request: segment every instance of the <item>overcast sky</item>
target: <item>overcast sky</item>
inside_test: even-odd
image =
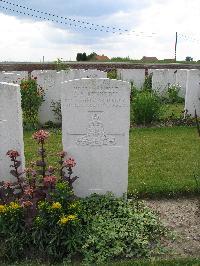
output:
[[[46,61],[51,61],[61,57],[65,60],[75,60],[77,52],[104,54],[110,57],[124,57],[128,56],[134,59],[140,59],[144,56],[155,56],[160,59],[169,58],[174,58],[175,31],[178,31],[177,59],[184,60],[186,56],[191,56],[196,60],[200,59],[200,35],[199,31],[200,17],[200,0],[83,0],[12,0],[4,1],[0,0],[0,61],[41,61],[44,55]],[[45,15],[45,12],[56,15],[57,16]],[[18,12],[24,12],[30,15],[22,14]],[[15,5],[23,6],[29,9],[23,8]],[[42,19],[34,16],[42,16]],[[51,19],[56,20],[60,23],[51,20]]]

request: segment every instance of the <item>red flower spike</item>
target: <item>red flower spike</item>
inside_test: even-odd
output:
[[[11,187],[12,185],[12,183],[7,181],[4,181],[3,183],[3,187],[6,189]]]
[[[57,177],[55,176],[45,176],[43,180],[45,185],[49,185],[50,184],[54,185],[56,183],[57,179]]]
[[[49,136],[49,132],[42,130],[40,130],[36,132],[32,135],[33,139],[37,140],[38,142],[39,143],[44,142]]]
[[[72,158],[70,158],[65,161],[64,162],[64,166],[71,167],[71,168],[75,166],[76,164],[75,160]]]
[[[5,154],[11,158],[15,158],[21,155],[17,152],[19,151],[14,150],[10,150]]]

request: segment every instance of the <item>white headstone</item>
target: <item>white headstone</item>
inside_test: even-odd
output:
[[[161,94],[166,93],[168,88],[170,85],[175,83],[176,81],[176,70],[172,69],[156,69],[154,70],[149,72],[153,74],[152,77],[152,89],[156,91]]]
[[[0,82],[14,83],[19,84],[20,84],[22,79],[27,79],[28,77],[28,72],[26,71],[19,71],[7,72],[3,71],[1,72],[0,73]]]
[[[83,197],[95,193],[103,194],[108,191],[112,191],[115,195],[120,196],[127,192],[128,178],[129,133],[130,93],[130,84],[119,80],[101,79],[82,79],[78,80],[74,80],[63,83],[61,104],[62,110],[62,133],[63,147],[66,152],[76,160],[77,164],[74,173],[80,177],[74,184],[74,188],[76,195]]]
[[[56,117],[51,106],[52,105],[52,101],[56,102],[60,101],[60,97],[61,83],[63,81],[63,77],[64,73],[62,72],[57,72],[54,70],[48,70],[44,71],[33,71],[32,74],[33,77],[37,77],[37,84],[43,88],[44,92],[44,101],[39,109],[39,122],[42,124],[46,123],[47,121],[51,121],[55,123],[61,122],[56,119]]]
[[[95,69],[88,69],[90,70],[85,70],[83,73],[82,79],[83,78],[107,78],[107,74],[106,72]]]
[[[117,69],[117,78],[124,81],[133,82],[137,89],[141,89],[142,85],[143,86],[145,79],[145,69]]]
[[[47,121],[51,121],[55,123],[57,123],[61,122],[56,117],[53,111],[52,110],[52,101],[57,102],[59,102],[61,99],[60,91],[61,87],[61,82],[70,80],[79,79],[83,77],[92,77],[90,78],[97,77],[106,77],[106,73],[98,70],[89,70],[85,71],[84,69],[75,69],[71,70],[63,70],[59,72],[56,72],[56,70],[37,71],[33,71],[32,74],[33,77],[37,77],[37,81],[38,85],[42,87],[45,93],[44,100],[39,110],[39,122],[42,124],[46,123]]]
[[[21,98],[19,85],[0,82],[0,146],[0,180],[10,180],[14,178],[10,174],[10,164],[11,164],[10,160],[6,154],[8,150],[17,150],[20,154],[20,158],[22,162],[22,167],[23,169],[25,164],[24,155],[23,130],[22,121]]]
[[[180,89],[179,96],[185,98],[186,91],[187,75],[188,70],[184,69],[178,69],[176,75],[176,81],[175,83],[179,85],[180,85]]]
[[[195,108],[199,117],[200,115],[200,70],[188,70],[187,75],[186,93],[185,102],[185,110],[187,110],[187,113],[193,116],[194,116],[195,112]]]

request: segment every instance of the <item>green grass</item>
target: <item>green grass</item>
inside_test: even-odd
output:
[[[130,133],[129,162],[129,180],[128,193],[131,194],[138,190],[140,197],[154,197],[169,196],[185,194],[194,194],[196,188],[194,178],[194,174],[200,174],[200,159],[199,155],[200,149],[200,140],[194,127],[173,127],[171,128],[145,128],[131,129]],[[51,131],[51,135],[47,143],[48,163],[53,166],[57,166],[58,157],[57,157],[56,153],[62,150],[61,137],[61,130]],[[33,161],[37,159],[37,144],[32,138],[32,131],[24,131],[26,166],[27,167]]]
[[[173,117],[179,118],[184,110],[184,103],[177,103],[173,104],[164,104],[162,105],[160,119],[164,119],[168,118],[173,115],[175,116]]]
[[[141,196],[166,196],[176,194],[181,194],[192,193],[196,190],[194,179],[194,174],[200,174],[199,163],[200,141],[195,128],[183,127],[174,127],[172,128],[154,128],[132,129],[130,133],[130,147],[129,170],[129,185],[128,190],[130,194],[136,189]]]

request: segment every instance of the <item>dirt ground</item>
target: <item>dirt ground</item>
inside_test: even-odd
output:
[[[165,247],[169,250],[167,257],[170,256],[170,258],[183,258],[187,257],[200,258],[200,199],[194,198],[192,199],[176,199],[154,200],[150,200],[146,201],[147,206],[148,206],[158,213],[163,224],[170,228],[175,234],[175,240],[165,241],[164,243]]]

